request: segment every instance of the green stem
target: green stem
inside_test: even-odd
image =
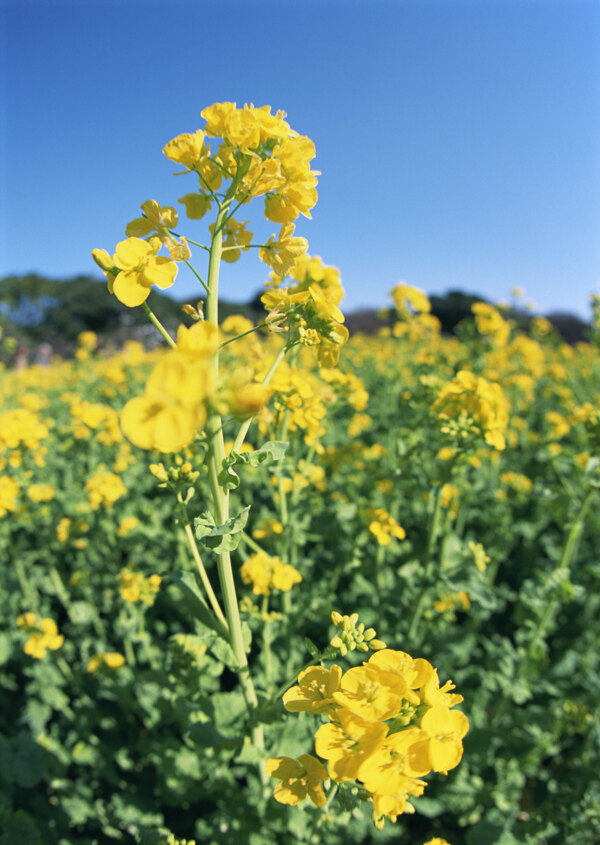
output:
[[[222,348],[240,339],[245,336],[255,332],[265,327],[268,327],[268,323],[264,322],[255,326],[250,329],[222,342],[219,348]]]
[[[184,525],[184,531],[200,576],[203,585],[216,618],[220,622],[223,629],[222,633],[228,639],[229,631],[227,621],[222,611],[209,579],[197,546],[190,523],[187,520]]]
[[[148,316],[150,320],[160,333],[171,348],[175,348],[176,344],[167,331],[154,314],[149,307],[145,301],[142,305],[144,310]]]
[[[208,291],[208,287],[207,285],[199,274],[193,266],[187,259],[185,263],[192,271],[201,284],[204,288],[207,293]]]
[[[273,668],[271,646],[271,627],[270,623],[267,619],[268,609],[268,595],[264,595],[262,602],[261,613],[263,617],[264,624],[263,635],[263,652],[265,672],[265,684],[267,691],[270,690],[272,682],[272,672]]]
[[[252,423],[256,417],[252,416],[245,420],[241,425],[232,447],[232,451],[238,452]],[[285,356],[288,347],[284,346],[279,351],[277,355],[266,374],[262,382],[262,386],[268,386],[277,368]]]
[[[423,559],[424,583],[416,603],[409,627],[407,636],[409,643],[417,643],[417,633],[422,614],[429,594],[433,554],[441,520],[442,515],[441,496],[441,488],[435,487],[433,494],[435,501],[434,506],[429,524],[424,558]]]
[[[229,629],[229,640],[238,664],[237,671],[249,714],[257,708],[258,701],[250,673],[244,645],[237,597],[229,551],[218,554],[218,571],[225,612]],[[225,458],[224,442],[221,417],[218,413],[210,413],[206,427],[209,446],[208,458],[209,480],[216,520],[220,524],[225,523],[229,517],[229,495],[219,485],[218,474]],[[218,292],[219,272],[222,249],[223,225],[237,186],[235,180],[230,186],[223,201],[220,205],[212,237],[208,273],[208,287],[206,303],[206,319],[218,328]],[[257,724],[252,730],[252,737],[255,745],[261,752],[264,748],[264,736],[262,726]],[[214,383],[219,384],[219,356],[217,351],[212,360]]]
[[[568,569],[575,559],[584,526],[585,518],[590,507],[596,488],[591,488],[588,492],[567,537],[557,569]],[[559,599],[554,596],[549,602],[536,628],[528,647],[526,655],[521,667],[523,675],[539,642],[544,638],[546,631],[554,616],[559,604]]]

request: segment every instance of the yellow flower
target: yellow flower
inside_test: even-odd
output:
[[[28,497],[34,502],[44,502],[52,500],[55,494],[55,488],[50,484],[31,484],[27,491]]]
[[[118,243],[114,256],[110,257],[104,250],[93,250],[92,255],[94,259],[104,271],[108,279],[108,288],[122,303],[130,307],[141,305],[148,298],[152,284],[164,290],[173,284],[177,271],[177,265],[169,258],[157,255],[161,245],[160,238],[151,238],[149,242],[136,237],[130,237]]]
[[[198,129],[195,134],[188,133],[184,133],[178,136],[167,143],[163,149],[163,153],[167,158],[190,169],[194,169],[203,155],[207,153],[204,143],[204,132]]]
[[[0,476],[0,517],[5,515],[10,511],[15,511],[17,506],[17,500],[19,492],[19,487],[17,482],[9,476]]]
[[[100,652],[92,656],[92,657],[88,663],[87,670],[88,672],[93,673],[101,669],[115,670],[121,667],[125,664],[125,657],[121,654],[117,652]]]
[[[64,644],[64,636],[58,634],[58,630],[55,622],[50,618],[41,618],[31,612],[17,617],[17,624],[22,630],[30,635],[24,646],[23,651],[27,654],[35,659],[40,659],[44,658],[48,649],[53,650],[58,650]]]
[[[107,471],[100,470],[86,482],[85,488],[88,493],[90,504],[93,509],[96,509],[102,505],[109,507],[113,505],[115,501],[127,492],[126,488],[121,478],[117,475]]]
[[[298,685],[290,688],[283,694],[283,702],[286,709],[291,712],[307,711],[315,714],[326,713],[337,706],[333,696],[339,687],[342,674],[342,668],[335,664],[328,670],[320,666],[310,667],[299,673],[298,680]]]
[[[117,532],[117,537],[124,537],[133,530],[139,525],[139,519],[135,517],[124,517],[121,521],[118,527]]]
[[[269,758],[265,765],[267,775],[281,779],[274,791],[274,798],[282,804],[297,805],[308,796],[317,807],[325,806],[326,798],[320,783],[328,779],[328,774],[323,764],[311,755],[303,754],[297,760],[286,757]]]
[[[269,595],[272,589],[277,589],[281,591],[288,591],[295,583],[299,583],[302,579],[300,574],[293,566],[283,563],[277,556],[270,556],[263,552],[259,552],[249,557],[241,567],[240,572],[243,582],[247,584],[252,584],[254,595]]]
[[[377,539],[379,545],[390,545],[392,535],[401,541],[407,536],[405,531],[391,516],[384,508],[377,508],[369,510],[369,516],[371,520],[369,524],[369,530]]]
[[[306,252],[308,248],[308,241],[302,237],[294,237],[295,226],[291,223],[282,224],[277,241],[273,234],[264,246],[259,249],[260,260],[267,264],[280,276],[285,276],[300,255]]]
[[[183,354],[177,351],[169,353],[155,367],[146,385],[145,395],[130,400],[121,411],[121,426],[124,434],[134,445],[144,449],[155,449],[165,453],[178,451],[189,445],[206,420],[205,398],[210,394],[211,374],[207,365],[202,359],[195,361],[185,354],[188,350],[184,343]],[[187,342],[193,329],[202,324],[195,324],[185,336]]]
[[[315,749],[317,754],[328,761],[328,769],[330,777],[337,782],[353,780],[359,777],[361,767],[366,761],[381,745],[388,732],[388,726],[382,723],[366,721],[348,710],[340,709],[335,712],[334,721],[321,726],[317,731],[315,737]]]
[[[402,708],[404,697],[411,694],[407,687],[406,681],[401,675],[391,672],[387,672],[376,665],[366,663],[361,666],[352,668],[345,673],[341,681],[339,689],[332,695],[336,703],[368,722],[385,721],[394,717]],[[412,694],[417,702],[419,697]]]

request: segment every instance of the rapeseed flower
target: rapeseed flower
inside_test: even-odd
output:
[[[17,625],[26,633],[30,633],[22,651],[35,659],[43,659],[48,650],[58,650],[64,644],[64,636],[59,634],[56,624],[51,618],[41,618],[31,611],[17,617]]]

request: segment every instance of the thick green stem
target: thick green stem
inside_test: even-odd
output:
[[[238,665],[237,672],[249,713],[256,709],[258,702],[255,690],[249,670],[243,639],[238,602],[229,551],[218,555],[218,571],[226,617],[228,622],[230,643]],[[225,458],[225,452],[221,416],[217,413],[211,413],[207,421],[207,432],[209,447],[208,459],[209,479],[216,521],[221,524],[225,523],[229,517],[229,495],[219,486],[218,475]],[[230,187],[219,209],[212,238],[209,260],[206,307],[206,320],[218,327],[218,294],[219,272],[222,249],[222,236],[224,223],[235,192],[235,181]],[[255,745],[259,750],[264,750],[264,738],[262,726],[256,724],[251,733]],[[219,356],[217,351],[212,361],[214,383],[219,384]]]

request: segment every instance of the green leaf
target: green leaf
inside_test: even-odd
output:
[[[213,616],[209,609],[205,599],[200,590],[197,579],[194,573],[187,571],[169,573],[167,577],[177,586],[181,589],[184,601],[192,616],[200,622],[206,627],[219,634],[223,633],[217,621]]]
[[[211,513],[205,512],[194,520],[194,529],[196,537],[208,548],[218,553],[235,550],[242,538],[242,533],[248,519],[250,505],[241,510],[239,514],[229,519],[222,525],[217,526]]]
[[[282,441],[268,441],[257,449],[249,453],[244,453],[248,464],[254,467],[266,462],[282,460],[285,456],[289,443]]]
[[[0,818],[0,826],[4,829],[4,833],[0,841],[3,845],[33,845],[42,845],[42,840],[39,831],[31,817],[24,811],[20,809],[13,813],[2,814]]]
[[[43,750],[32,738],[28,733],[22,732],[13,739],[11,780],[19,786],[28,787],[33,787],[43,779]]]

